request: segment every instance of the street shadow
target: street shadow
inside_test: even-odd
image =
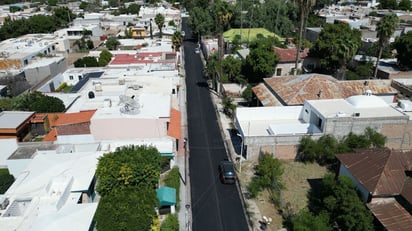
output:
[[[236,155],[240,155],[241,151],[242,139],[237,135],[238,133],[237,129],[233,129],[229,128],[228,131],[230,135],[230,139],[233,147],[235,151]]]

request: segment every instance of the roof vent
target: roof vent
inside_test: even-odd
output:
[[[88,94],[89,99],[91,99],[95,98],[95,95],[93,91],[89,91]]]
[[[372,95],[372,91],[369,89],[368,88],[365,92],[366,97],[367,96],[371,96]]]
[[[356,117],[360,117],[360,113],[356,112],[358,113],[354,113],[353,116]]]

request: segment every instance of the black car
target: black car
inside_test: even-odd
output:
[[[221,161],[219,165],[219,173],[220,179],[223,184],[234,184],[236,181],[236,176],[234,164],[232,162],[228,161],[224,160],[226,161]]]

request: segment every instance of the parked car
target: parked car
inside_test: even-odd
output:
[[[200,53],[200,50],[197,46],[194,51],[197,55],[198,54]]]
[[[219,173],[220,179],[223,184],[234,184],[236,181],[236,177],[235,168],[233,162],[226,160],[222,161],[221,161],[219,165]]]

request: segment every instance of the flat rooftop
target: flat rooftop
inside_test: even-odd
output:
[[[0,112],[0,129],[15,129],[20,126],[23,122],[30,118],[34,113],[34,112],[13,111],[12,111],[2,111],[4,112]]]

